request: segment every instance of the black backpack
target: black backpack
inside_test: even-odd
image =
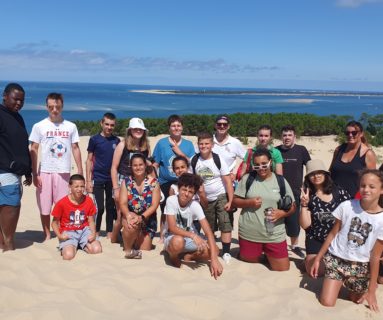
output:
[[[286,191],[285,180],[283,176],[275,173],[280,191],[280,194],[281,198],[278,202],[278,208],[287,211],[290,209],[293,202],[290,196],[286,195]],[[246,181],[246,189],[245,198],[251,186],[255,179],[256,175],[256,171],[251,171],[248,176],[247,180]]]
[[[196,174],[196,170],[195,172],[197,162],[199,157],[200,157],[200,153],[196,153],[191,159],[191,166],[193,170],[193,173]],[[213,159],[215,164],[219,171],[221,168],[221,163],[219,155],[216,153],[212,152]]]

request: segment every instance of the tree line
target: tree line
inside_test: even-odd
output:
[[[365,130],[365,134],[369,143],[375,146],[383,145],[383,114],[373,115],[362,113],[359,119],[355,119],[351,116],[345,115],[337,115],[321,116],[305,113],[236,113],[230,114],[231,124],[230,134],[240,138],[243,142],[247,142],[247,137],[256,136],[258,127],[264,124],[269,124],[273,129],[273,136],[279,137],[282,127],[288,124],[295,125],[297,136],[306,136],[337,135],[340,141],[344,141],[345,137],[343,133],[345,129],[345,125],[352,120],[356,120],[361,122]],[[205,131],[214,131],[214,122],[217,115],[197,115],[183,115],[184,123],[184,135],[196,135],[200,132]],[[143,118],[145,125],[149,130],[149,135],[154,136],[168,133],[167,118]],[[99,121],[75,121],[79,131],[80,135],[94,135],[100,131]],[[124,136],[129,123],[129,118],[124,119],[118,119],[115,131],[117,135]]]

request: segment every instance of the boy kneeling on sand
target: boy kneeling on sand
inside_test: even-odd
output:
[[[201,181],[199,177],[193,174],[185,173],[178,178],[178,187],[179,191],[178,195],[173,195],[168,198],[166,204],[165,211],[168,227],[165,237],[165,249],[168,253],[172,264],[176,267],[180,267],[182,255],[184,261],[206,261],[210,260],[210,271],[212,276],[216,278],[222,274],[223,270],[222,266],[218,260],[218,254],[219,250],[215,243],[215,239],[208,222],[199,203],[193,199],[195,193],[199,190]],[[207,241],[197,233],[192,221],[196,219],[199,221]]]
[[[79,247],[88,253],[93,254],[102,253],[101,243],[96,238],[95,222],[94,217],[97,211],[95,206],[90,197],[84,195],[85,187],[85,180],[83,176],[79,174],[73,174],[69,180],[69,187],[70,193],[57,202],[51,214],[53,215],[52,228],[59,240],[59,249],[64,260],[70,260],[74,258]]]

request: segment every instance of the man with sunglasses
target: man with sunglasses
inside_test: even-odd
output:
[[[295,127],[291,125],[287,125],[282,128],[281,136],[282,144],[276,147],[281,152],[283,159],[283,175],[290,185],[294,195],[296,205],[296,209],[293,214],[285,218],[286,232],[291,241],[291,250],[297,255],[302,258],[304,258],[304,254],[298,246],[298,239],[300,231],[299,219],[300,207],[300,197],[303,178],[303,168],[311,158],[305,146],[295,144],[296,136]]]
[[[218,154],[223,158],[227,165],[230,171],[230,176],[233,183],[235,179],[235,175],[233,172],[236,166],[236,159],[238,158],[243,159],[246,153],[246,151],[241,142],[237,139],[229,135],[230,123],[230,119],[228,115],[222,114],[223,115],[218,115],[215,121],[215,133],[213,137],[214,141],[213,152]]]

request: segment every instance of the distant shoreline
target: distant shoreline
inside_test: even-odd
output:
[[[298,91],[288,90],[279,92],[277,91],[239,90],[175,90],[153,89],[145,89],[141,90],[129,90],[129,92],[140,93],[170,95],[248,95],[271,96],[327,96],[334,96],[367,97],[375,96],[378,97],[383,97],[383,93],[375,92],[354,92],[332,91],[306,91],[302,90]]]

